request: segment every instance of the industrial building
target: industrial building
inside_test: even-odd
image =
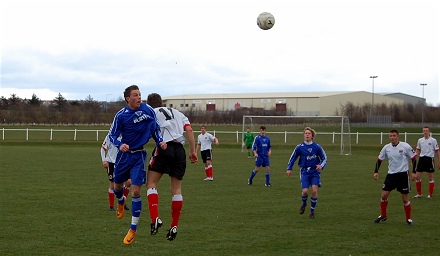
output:
[[[407,104],[407,101],[414,102],[422,102],[421,98],[409,95],[397,93],[387,94],[374,94],[364,91],[340,91],[336,92],[299,92],[255,93],[236,93],[214,94],[192,94],[163,97],[164,106],[174,108],[183,111],[189,110],[204,111],[228,111],[243,108],[247,108],[269,110],[275,110],[278,112],[284,112],[288,115],[303,116],[331,116],[341,112],[341,107],[350,102],[355,105],[374,104],[374,105],[383,104],[389,105],[394,104],[400,105]]]

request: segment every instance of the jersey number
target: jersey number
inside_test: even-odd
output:
[[[171,108],[166,108],[170,111],[171,115],[171,116],[162,108],[160,108],[159,111],[164,114],[166,120],[169,120],[174,119],[174,115]]]

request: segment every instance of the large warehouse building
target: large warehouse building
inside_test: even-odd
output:
[[[296,92],[274,93],[242,93],[220,94],[202,94],[180,95],[167,97],[163,97],[164,105],[183,111],[187,110],[216,111],[226,111],[241,108],[254,108],[268,110],[274,110],[282,112],[286,112],[286,115],[304,116],[331,116],[341,112],[341,107],[350,102],[356,105],[373,104],[387,104],[385,105],[396,104],[401,105],[405,104],[406,99],[398,96],[408,96],[413,98],[418,101],[420,98],[402,94],[391,94],[392,96],[371,93],[363,91],[350,92]]]

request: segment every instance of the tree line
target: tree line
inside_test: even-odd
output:
[[[4,124],[47,124],[51,125],[64,124],[87,124],[91,125],[96,124],[107,124],[111,123],[116,112],[125,106],[127,102],[121,97],[118,101],[108,102],[96,101],[90,95],[83,100],[68,100],[60,94],[52,100],[47,102],[39,99],[34,93],[30,99],[23,99],[14,94],[8,98],[0,96],[0,122]],[[422,112],[425,123],[440,123],[440,106],[424,106],[421,104],[407,104],[403,105],[393,104],[389,105],[383,104],[375,104],[372,110],[371,104],[356,105],[350,102],[335,110],[334,114],[338,116],[343,115],[348,116],[350,121],[358,123],[368,122],[372,112],[376,116],[387,116],[391,122],[408,123],[422,123]],[[234,110],[224,111],[203,111],[190,108],[184,112],[192,123],[203,124],[241,124],[243,119],[243,115],[279,116],[292,115],[293,112],[287,111],[281,112],[274,109],[268,110],[249,108],[239,108]]]

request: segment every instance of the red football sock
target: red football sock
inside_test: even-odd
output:
[[[114,190],[108,190],[108,197],[109,203],[109,207],[114,207],[115,195],[113,191]]]
[[[409,219],[411,219],[411,213],[412,207],[410,202],[408,202],[405,206],[404,204],[404,208],[407,221]]]
[[[129,188],[125,186],[124,187],[124,193],[123,191],[124,196],[126,196],[127,197],[130,191],[130,188]]]
[[[158,193],[156,189],[151,188],[147,190],[148,205],[149,205],[150,216],[152,221],[153,224],[159,215],[158,212],[158,208],[159,198]]]
[[[172,198],[171,209],[172,221],[170,227],[177,226],[180,218],[181,212],[181,210],[183,206],[183,199],[182,195],[174,195]]]
[[[387,210],[388,200],[384,201],[382,201],[380,202],[381,214],[382,217],[386,217],[387,215]]]
[[[432,196],[434,191],[435,183],[434,181],[429,181],[429,195]]]
[[[212,179],[213,175],[213,169],[212,165],[209,165],[208,168],[208,173],[209,177],[211,177]]]
[[[422,181],[420,180],[421,181],[416,181],[416,185],[417,193],[418,195],[422,195]]]

